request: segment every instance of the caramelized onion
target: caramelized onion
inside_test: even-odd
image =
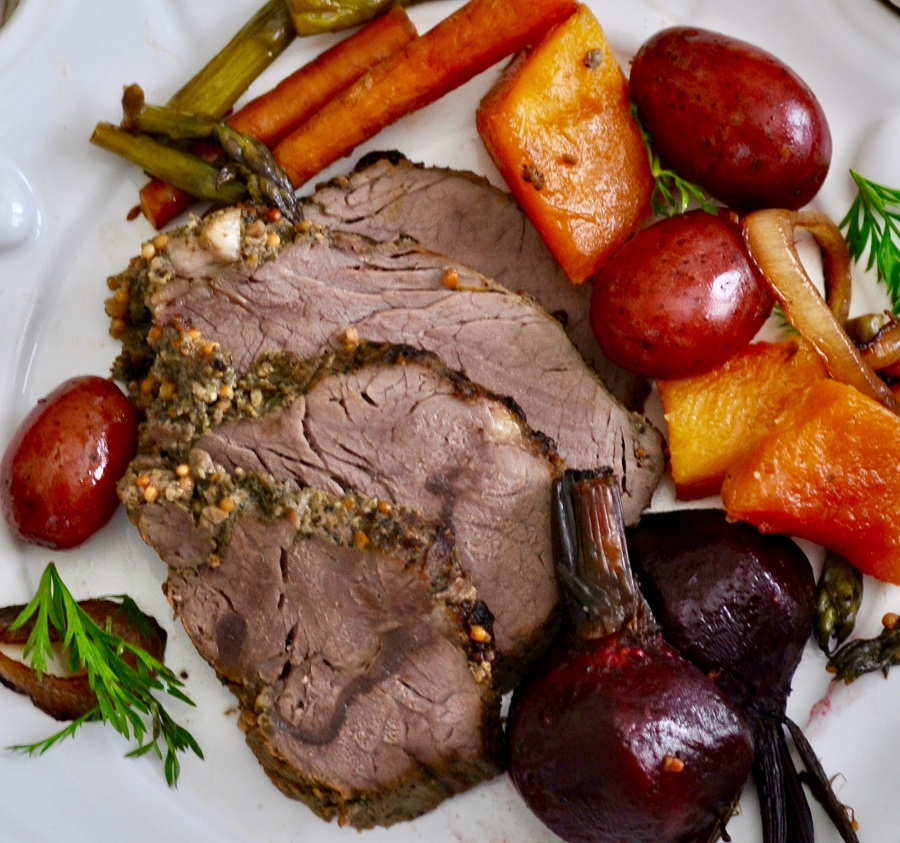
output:
[[[86,675],[82,673],[59,676],[45,672],[40,678],[30,666],[0,651],[0,682],[13,690],[28,695],[35,706],[57,720],[73,720],[89,712],[97,703],[96,695],[90,688]],[[108,623],[113,634],[144,649],[161,662],[166,642],[166,633],[151,616],[144,615],[146,629],[138,630],[129,620],[119,603],[105,599],[80,601],[79,606],[102,628]],[[25,606],[10,606],[0,610],[0,644],[16,646],[24,645],[33,627],[33,620],[14,630],[9,629]]]
[[[854,387],[896,413],[900,413],[900,406],[891,391],[866,362],[844,329],[850,298],[850,265],[846,244],[837,226],[821,212],[768,209],[748,214],[743,221],[743,235],[751,255],[761,270],[788,320],[822,357],[831,376]],[[798,228],[810,232],[822,252],[828,302],[820,295],[801,262],[795,244],[795,233]]]
[[[867,337],[857,344],[864,360],[876,371],[884,371],[887,375],[898,376],[898,362],[900,362],[900,321],[893,317],[888,317],[872,336]]]

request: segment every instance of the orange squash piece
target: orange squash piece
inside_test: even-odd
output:
[[[823,379],[812,382],[786,409],[771,432],[729,471],[722,487],[723,504],[730,517],[753,523],[763,532],[776,532],[809,539],[847,557],[860,571],[889,582],[900,583],[900,519],[897,514],[900,488],[900,417],[852,387],[833,380]]]
[[[708,372],[687,378],[657,381],[667,426],[671,468],[678,498],[688,500],[718,493],[728,468],[764,437],[786,405],[803,387],[814,379],[827,377],[825,366],[811,347],[794,339],[777,343],[763,342],[748,345],[725,363]]]
[[[593,275],[632,232],[637,223],[649,215],[653,184],[643,140],[630,112],[627,83],[596,18],[588,8],[580,5],[574,14],[548,33],[536,47],[518,57],[482,101],[477,111],[476,122],[481,139],[514,196],[534,224],[569,278],[578,284]]]

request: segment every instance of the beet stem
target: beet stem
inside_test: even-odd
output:
[[[815,835],[812,817],[805,791],[786,740],[785,734],[781,723],[776,723],[778,746],[781,759],[781,764],[784,771],[783,780],[785,804],[787,813],[789,835],[788,840],[792,843],[814,843]]]
[[[770,717],[755,717],[751,722],[754,740],[755,754],[753,764],[753,772],[758,788],[764,843],[793,843],[788,836],[789,825],[786,812],[784,772],[779,745],[778,733],[781,726]]]
[[[813,748],[800,728],[789,718],[785,717],[785,723],[806,770],[806,775],[803,777],[817,800],[823,807],[845,843],[859,843],[852,811],[839,800],[832,787],[831,783]]]
[[[569,471],[554,483],[552,504],[556,516],[553,520],[553,544],[557,573],[565,588],[567,609],[577,635],[583,639],[596,639],[629,627],[642,634],[649,629],[649,615],[636,585],[629,561],[618,483],[612,469],[605,467],[592,471]]]

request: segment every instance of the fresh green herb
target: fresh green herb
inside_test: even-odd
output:
[[[682,178],[673,170],[663,167],[660,159],[655,150],[651,136],[640,120],[636,105],[633,101],[630,107],[632,115],[640,130],[647,152],[649,165],[654,181],[654,189],[651,197],[652,211],[659,216],[673,216],[685,212],[693,200],[700,208],[708,213],[716,214],[717,210],[702,187]]]
[[[868,250],[867,270],[876,265],[878,280],[884,283],[889,293],[894,314],[900,313],[900,224],[900,190],[886,187],[869,180],[851,168],[850,173],[857,186],[858,192],[847,214],[838,226],[846,231],[845,236],[852,260],[859,261]]]
[[[73,671],[83,670],[97,698],[97,705],[55,734],[37,743],[13,746],[13,750],[42,754],[60,741],[73,735],[82,724],[93,721],[109,723],[127,739],[134,737],[138,744],[127,756],[141,756],[151,751],[163,760],[162,742],[165,746],[164,764],[166,780],[170,786],[176,786],[180,768],[177,752],[189,749],[202,759],[202,751],[190,733],[175,722],[153,694],[161,691],[189,705],[194,704],[181,690],[182,684],[169,669],[142,648],[111,633],[109,624],[103,629],[80,607],[63,582],[54,564],[50,563],[44,571],[34,597],[9,628],[17,629],[34,617],[34,625],[25,645],[24,656],[40,679],[47,668],[47,659],[55,654],[53,628],[60,634],[62,650],[68,656],[68,668]],[[139,631],[147,620],[130,597],[118,597],[130,621]]]

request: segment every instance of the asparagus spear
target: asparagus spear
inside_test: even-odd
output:
[[[221,204],[232,204],[246,198],[248,193],[247,185],[238,181],[220,182],[220,172],[218,168],[192,153],[170,147],[145,135],[137,135],[107,123],[99,123],[95,128],[90,140],[94,144],[129,160],[150,174],[177,186],[200,199]]]
[[[405,6],[424,0],[285,0],[297,34],[305,35],[336,31],[363,23],[394,6]]]
[[[291,43],[298,32],[303,35],[342,29],[365,21],[394,5],[406,5],[423,0],[290,0],[290,9],[287,0],[268,0],[225,46],[185,85],[170,99],[168,105],[177,111],[208,115],[218,122],[257,77]],[[229,139],[233,151],[243,156],[243,161],[220,172],[197,156],[178,150],[169,153],[164,145],[149,139],[138,139],[131,133],[101,122],[95,129],[91,142],[116,153],[141,166],[150,174],[201,199],[219,202],[236,201],[223,196],[243,198],[247,190],[238,182],[222,183],[223,178],[229,178],[247,162],[246,146],[239,140]],[[296,200],[286,201],[283,185],[252,170],[257,164],[270,174],[264,161],[257,160],[251,169],[242,171],[252,192],[292,215]]]
[[[199,112],[217,118],[223,117],[250,85],[294,39],[297,34],[284,0],[269,0],[205,66],[169,100],[168,105],[178,110]]]
[[[252,137],[206,115],[179,111],[168,107],[147,104],[140,86],[133,85],[126,87],[122,100],[124,115],[121,128],[127,132],[161,136],[174,142],[208,140],[218,144],[231,161],[220,170],[196,157],[191,171],[201,175],[204,188],[208,184],[210,167],[216,171],[215,186],[217,192],[239,176],[246,182],[250,195],[256,200],[268,205],[273,205],[292,220],[299,220],[300,214],[293,188],[285,172],[276,163],[267,147]],[[121,137],[120,146],[116,151],[122,154]],[[181,157],[182,164],[190,160]],[[206,193],[200,198],[211,198]],[[222,201],[213,195],[213,201]],[[184,184],[176,184],[184,189]]]

